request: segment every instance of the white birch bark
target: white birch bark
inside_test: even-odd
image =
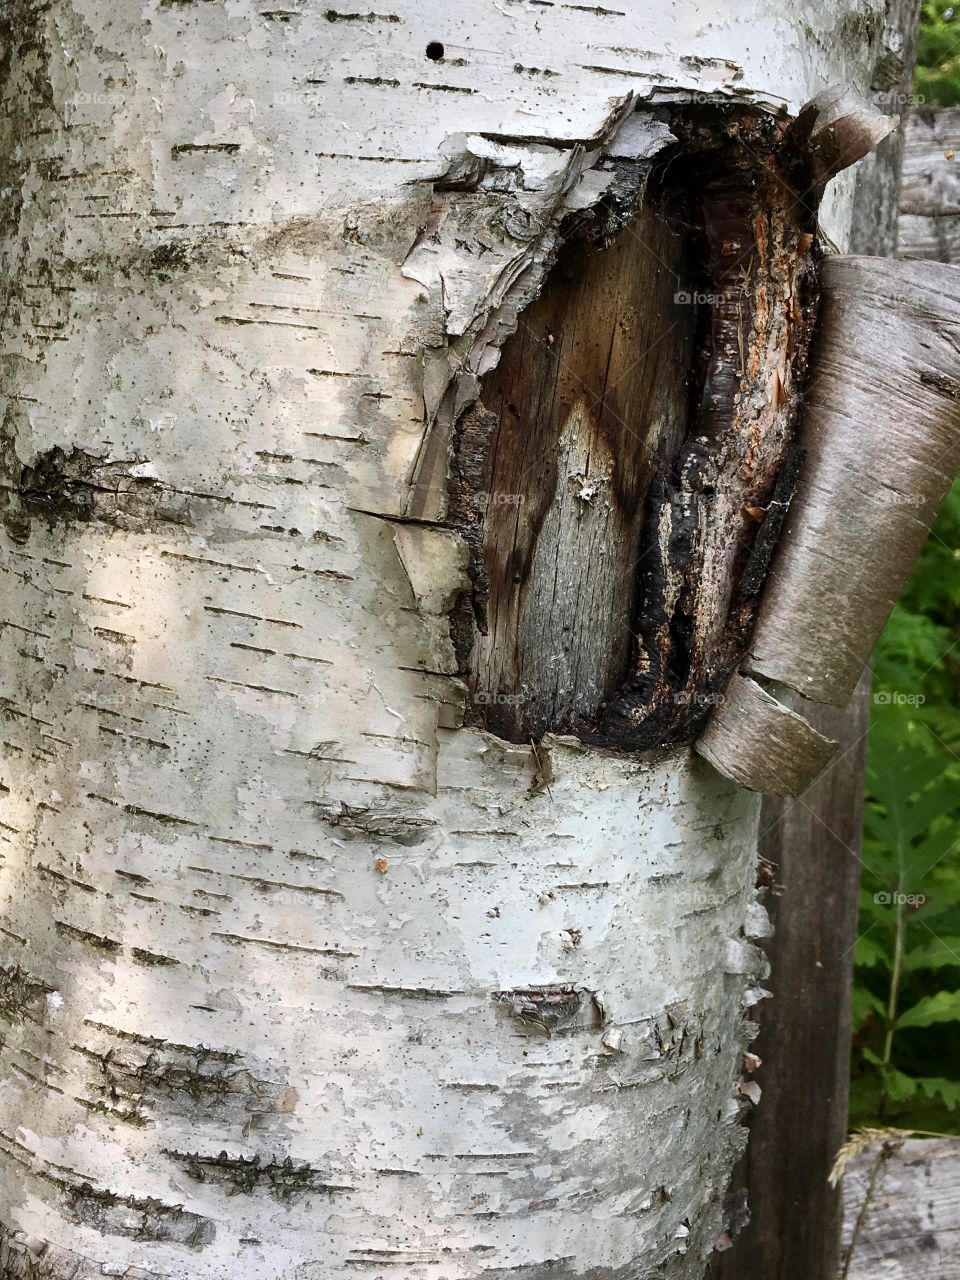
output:
[[[461,701],[445,612],[463,579],[465,555],[422,454],[436,415],[464,402],[543,273],[564,210],[594,201],[610,177],[597,165],[635,103],[709,93],[797,109],[828,83],[863,83],[882,29],[881,5],[828,0],[719,6],[513,2],[286,4],[6,0],[1,168],[4,232],[2,671],[0,1195],[3,1276],[278,1280],[698,1276],[723,1222],[720,1202],[754,1088],[740,1074],[761,968],[762,911],[752,890],[758,803],[685,751],[636,760],[554,739],[532,750],[458,727]],[[631,116],[612,149],[655,147],[657,128]],[[440,178],[484,163],[480,192],[433,191]],[[848,183],[839,182],[829,231],[843,240]]]

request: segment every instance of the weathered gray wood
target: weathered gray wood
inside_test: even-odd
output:
[[[947,108],[934,111],[919,109],[910,115],[906,130],[901,203],[898,231],[898,251],[900,256],[935,260],[950,263],[960,262],[960,108]]]
[[[865,743],[870,714],[870,677],[866,675],[846,710],[815,705],[809,718],[820,732],[841,742],[837,757],[798,800],[764,799],[760,846],[762,879],[777,886],[766,898],[774,932],[766,947],[772,964],[768,985],[775,995],[752,1010],[761,1030],[752,1047],[764,1065],[755,1073],[764,1095],[749,1119],[750,1137],[745,1156],[731,1182],[729,1227],[733,1233],[744,1219],[735,1206],[749,1204],[750,1221],[710,1268],[711,1280],[835,1280],[839,1253],[840,1195],[827,1184],[828,1174],[847,1130],[851,988],[857,916]]]
[[[884,30],[879,56],[875,64],[871,85],[876,103],[900,116],[900,128],[886,138],[858,165],[855,192],[855,219],[846,249],[849,253],[896,256],[897,224],[906,129],[909,106],[914,100],[911,90],[921,0],[887,0]]]
[[[563,250],[541,297],[521,316],[517,333],[507,342],[497,369],[484,380],[483,406],[458,427],[454,514],[470,532],[483,529],[481,577],[473,594],[480,627],[473,633],[473,694],[489,728],[514,740],[593,716],[626,673],[644,519],[644,502],[658,459],[676,453],[686,424],[686,378],[692,359],[696,308],[674,302],[678,288],[690,289],[682,239],[652,209],[639,210],[609,247],[574,241]]]
[[[850,1160],[843,1177],[843,1280],[949,1280],[960,1276],[960,1139],[910,1139],[872,1142]]]

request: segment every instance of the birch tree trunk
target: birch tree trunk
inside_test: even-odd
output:
[[[656,752],[616,751],[617,705],[607,737],[584,730],[586,707],[606,696],[631,597],[586,598],[607,546],[634,572],[643,549],[639,499],[609,504],[631,404],[585,434],[596,395],[562,421],[559,443],[511,465],[515,483],[488,496],[470,479],[464,416],[513,330],[550,347],[585,320],[567,365],[605,322],[623,336],[618,379],[647,359],[639,389],[650,451],[670,450],[698,341],[697,308],[674,302],[675,279],[697,293],[700,248],[653,163],[666,144],[701,153],[710,192],[720,192],[731,110],[770,124],[735,145],[755,187],[772,165],[763,140],[828,84],[864,85],[883,31],[876,0],[758,0],[737,10],[536,0],[284,7],[192,0],[4,0],[0,193],[3,197],[2,674],[3,689],[0,1202],[3,1277],[317,1280],[357,1274],[391,1280],[697,1277],[727,1225],[722,1197],[758,1087],[743,1073],[766,919],[754,887],[758,802],[691,753],[662,684]],[[566,302],[524,318],[579,217],[612,239],[648,182],[660,185],[659,223],[631,231],[641,248],[605,280],[593,257]],[[493,581],[489,641],[472,636],[463,603],[478,591],[475,511],[512,546],[540,481],[544,505],[525,553],[526,613]],[[515,342],[483,404],[504,421],[526,358]],[[842,177],[827,190],[825,225],[842,246],[852,184]],[[796,391],[774,383],[774,417]],[[724,647],[704,620],[703,652]],[[560,473],[536,470],[560,449]],[[539,629],[547,657],[524,646]]]

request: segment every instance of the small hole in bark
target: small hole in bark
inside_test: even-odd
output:
[[[442,43],[435,41],[431,41],[426,48],[426,55],[429,60],[434,61],[439,61],[443,59],[444,55],[444,47]]]

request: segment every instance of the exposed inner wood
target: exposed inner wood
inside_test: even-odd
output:
[[[482,400],[458,425],[451,484],[451,515],[474,546],[473,593],[458,609],[454,626],[460,661],[473,694],[474,718],[505,738],[521,741],[549,730],[574,731],[586,740],[638,749],[693,738],[742,654],[769,554],[799,468],[789,449],[815,311],[813,258],[816,196],[787,122],[745,108],[688,110],[670,121],[679,144],[649,173],[643,203],[606,248],[575,235],[484,384]]]
[[[695,292],[684,240],[648,205],[635,215],[608,249],[581,240],[566,247],[543,294],[523,317],[498,366],[485,382],[483,405],[462,428],[461,442],[486,451],[483,482],[470,494],[474,528],[483,525],[482,566],[487,596],[471,664],[475,703],[486,710],[486,725],[511,740],[540,735],[555,724],[588,723],[625,677],[632,657],[631,626],[643,557],[644,505],[652,476],[670,465],[684,436],[690,412],[689,374],[694,347],[696,307],[673,300],[679,289]]]

